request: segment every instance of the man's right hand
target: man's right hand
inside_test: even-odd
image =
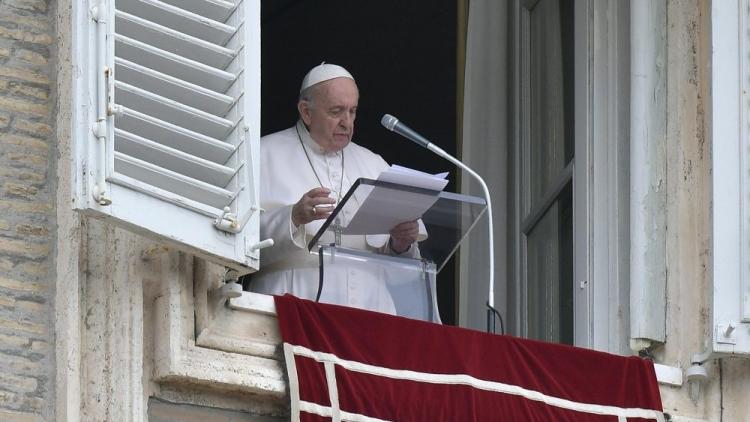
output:
[[[326,219],[334,209],[335,200],[329,197],[330,189],[323,187],[319,187],[311,190],[304,194],[297,203],[293,205],[291,217],[293,224],[297,227],[315,220]]]

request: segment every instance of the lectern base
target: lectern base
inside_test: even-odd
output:
[[[358,250],[326,245],[319,248],[322,267],[320,289],[321,302],[334,303],[389,313],[409,318],[441,323],[436,298],[436,267],[434,263],[413,259],[374,254]]]

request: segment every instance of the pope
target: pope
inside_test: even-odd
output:
[[[261,250],[261,270],[253,276],[250,286],[252,291],[269,294],[289,293],[302,298],[315,299],[318,288],[318,258],[307,251],[307,243],[315,234],[338,202],[359,177],[375,179],[389,166],[380,156],[352,141],[359,98],[359,92],[353,76],[341,66],[325,63],[312,68],[303,79],[297,104],[299,119],[293,127],[261,138],[260,145],[261,164],[260,199],[263,211],[260,221],[261,239],[272,238],[275,246]],[[373,270],[363,267],[326,274],[326,284],[319,299],[323,302],[333,303],[390,313],[396,312],[382,270]],[[419,256],[416,241],[424,236],[417,221],[408,221],[395,226],[388,236],[342,236],[342,246],[384,254],[413,257]]]

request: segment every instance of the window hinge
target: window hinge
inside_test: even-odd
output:
[[[92,126],[92,132],[99,142],[97,146],[97,152],[99,163],[99,168],[97,169],[96,180],[92,190],[92,195],[94,199],[99,205],[104,206],[110,205],[112,202],[107,193],[105,177],[106,165],[106,147],[107,127],[105,119],[98,119]]]
[[[236,214],[231,211],[230,207],[224,207],[222,215],[214,220],[213,224],[216,229],[235,234],[240,232],[255,212],[261,210],[258,206],[251,206],[241,218],[238,218]]]
[[[94,134],[98,141],[95,148],[96,159],[98,163],[96,170],[96,181],[91,192],[95,201],[102,206],[110,205],[112,201],[108,194],[106,184],[107,160],[107,137],[108,133],[106,109],[107,81],[110,71],[106,63],[106,54],[107,8],[104,0],[98,0],[90,10],[92,19],[97,22],[96,27],[96,62],[95,67],[97,71],[96,90],[97,102],[96,121],[92,128]]]
[[[89,10],[90,15],[91,19],[97,22],[105,23],[104,17],[105,15],[105,6],[103,0],[100,0],[95,2],[95,3]]]
[[[224,207],[222,215],[213,221],[214,227],[220,230],[232,233],[238,233],[242,228],[237,219],[236,215],[232,213],[230,207]]]

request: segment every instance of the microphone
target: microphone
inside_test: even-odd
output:
[[[487,205],[488,219],[489,261],[489,290],[487,304],[488,308],[487,315],[487,331],[495,333],[495,314],[500,315],[494,308],[494,236],[491,201],[488,188],[483,178],[462,162],[428,140],[418,133],[399,121],[396,117],[385,113],[381,120],[381,124],[388,130],[395,132],[416,143],[426,148],[459,167],[468,173],[478,181],[482,188]]]
[[[385,114],[381,120],[381,124],[387,129],[397,133],[425,148],[429,148],[428,146],[431,142],[401,122],[395,117],[389,114]]]

